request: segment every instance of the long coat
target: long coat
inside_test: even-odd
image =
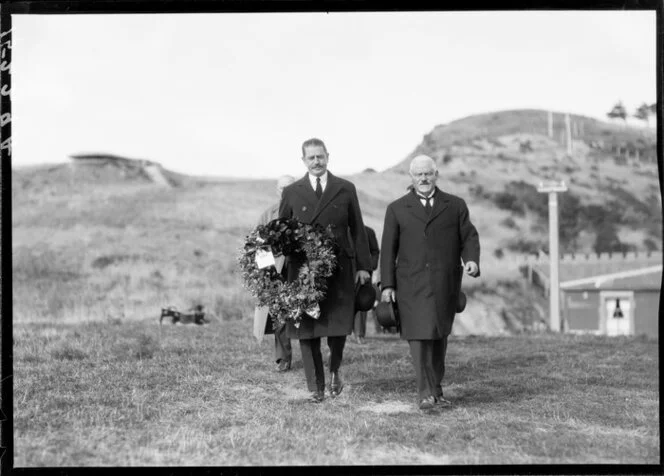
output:
[[[386,212],[381,247],[381,276],[383,289],[389,287],[395,288],[398,308],[401,321],[401,338],[411,340],[439,339],[451,333],[462,270],[461,259],[479,264],[480,246],[477,230],[470,221],[468,209],[463,199],[441,191],[437,187],[432,210],[429,216],[413,191],[389,204]]]
[[[307,175],[283,189],[279,212],[279,217],[294,218],[304,223],[326,226],[330,225],[339,248],[336,270],[328,280],[328,285],[325,299],[319,303],[321,312],[317,320],[306,315],[302,320],[298,329],[288,321],[287,335],[291,339],[307,339],[325,336],[339,336],[351,334],[353,326],[355,293],[354,274],[355,269],[371,272],[371,260],[366,232],[364,226],[355,187],[352,183],[333,175],[328,171],[327,185],[319,202]],[[299,267],[299,263],[287,263],[289,277],[294,275]]]

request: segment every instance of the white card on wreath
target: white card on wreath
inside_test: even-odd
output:
[[[273,255],[271,251],[263,250],[257,250],[255,260],[258,267],[260,269],[275,265],[275,260]]]
[[[320,309],[319,304],[316,304],[311,307],[304,312],[314,319],[318,319],[320,316]]]
[[[275,266],[278,273],[281,273],[285,260],[285,257],[282,253],[274,258],[275,260]]]

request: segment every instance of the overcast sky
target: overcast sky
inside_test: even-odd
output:
[[[66,161],[74,153],[103,152],[158,161],[168,168],[184,173],[260,177],[304,173],[300,150],[301,141],[313,136],[324,139],[330,152],[330,170],[343,175],[372,167],[380,171],[404,159],[434,126],[477,113],[507,109],[538,108],[572,112],[603,119],[616,100],[622,100],[630,111],[642,103],[656,101],[655,12],[596,11],[574,12],[321,13],[136,15],[14,15],[12,79],[13,165]]]

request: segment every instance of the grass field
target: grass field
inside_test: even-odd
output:
[[[454,407],[423,413],[417,409],[414,374],[406,343],[390,335],[370,335],[366,346],[347,343],[342,374],[347,385],[339,398],[318,404],[307,403],[298,343],[294,347],[294,369],[285,375],[274,372],[272,336],[259,343],[252,337],[250,320],[216,322],[206,327],[159,325],[155,321],[15,324],[14,332],[14,414],[15,466],[160,465],[383,465],[605,463],[660,463],[657,341],[646,338],[611,338],[549,335],[502,337],[451,337],[444,390]]]
[[[272,336],[258,344],[251,335],[252,296],[242,287],[236,261],[244,236],[252,229],[260,213],[275,201],[274,180],[191,182],[170,190],[145,183],[75,176],[67,166],[16,172],[12,185],[12,281],[14,352],[14,421],[16,466],[167,465],[324,465],[600,463],[658,463],[660,458],[657,341],[645,337],[621,338],[559,336],[529,333],[542,305],[534,291],[526,289],[513,261],[493,254],[520,231],[495,225],[508,214],[480,202],[468,203],[482,239],[482,278],[464,279],[463,288],[469,296],[467,309],[458,316],[450,342],[445,391],[455,406],[426,414],[417,410],[414,374],[406,343],[390,335],[371,335],[366,346],[347,344],[343,374],[347,386],[339,399],[308,405],[298,344],[294,346],[295,369],[284,375],[274,372]],[[364,217],[380,237],[386,204],[406,190],[407,176],[390,172],[354,175]],[[182,308],[202,304],[213,323],[206,327],[157,325],[160,308],[172,305]],[[467,197],[469,182],[448,180],[442,183],[451,191]],[[521,321],[508,323],[503,316],[507,309]]]

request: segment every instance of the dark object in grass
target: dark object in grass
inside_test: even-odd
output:
[[[170,306],[161,310],[160,325],[165,317],[171,317],[171,324],[190,324],[203,325],[211,322],[205,318],[205,313],[202,305],[197,305],[187,312],[179,312],[174,306]]]

